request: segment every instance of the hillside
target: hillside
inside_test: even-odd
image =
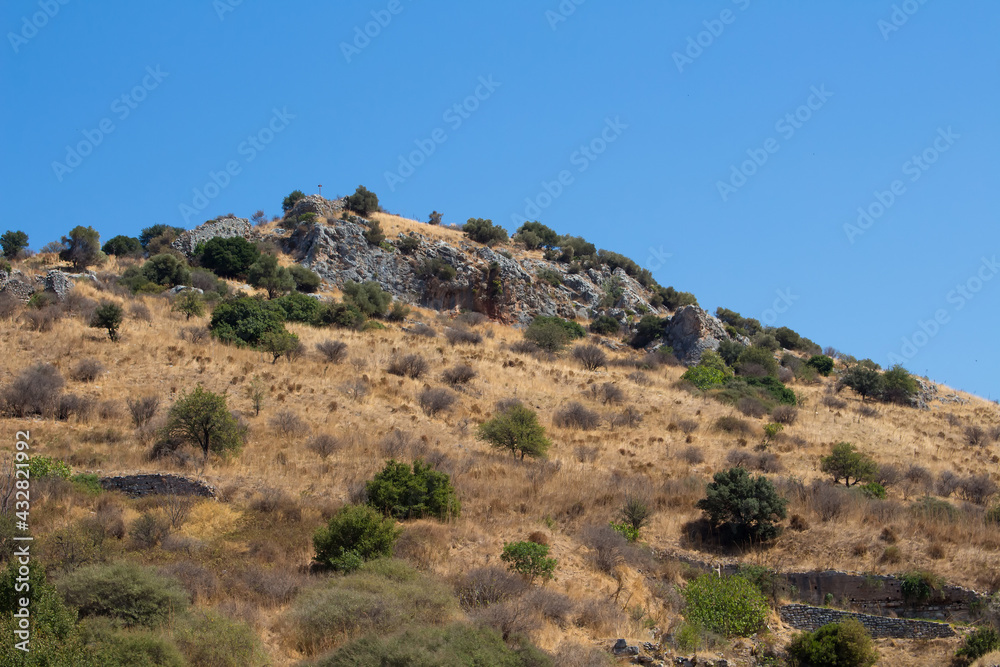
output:
[[[212,310],[227,302],[181,267],[207,300],[203,313],[188,316],[171,308],[193,290],[134,282],[145,262],[138,254],[109,256],[88,275],[51,252],[14,260],[0,302],[4,432],[31,431],[31,453],[66,462],[74,472],[105,476],[143,472],[174,473],[205,481],[219,499],[132,498],[51,477],[32,480],[31,524],[33,564],[58,585],[80,567],[128,558],[178,578],[197,609],[222,616],[220,646],[246,629],[260,641],[259,664],[289,665],[312,659],[370,631],[385,637],[417,620],[432,626],[479,621],[515,643],[520,634],[564,664],[599,665],[616,639],[660,643],[674,655],[691,655],[690,644],[678,645],[685,622],[677,589],[699,573],[682,560],[759,565],[782,573],[833,569],[873,575],[921,571],[988,596],[1000,589],[1000,527],[991,517],[1000,460],[1000,408],[981,398],[921,380],[920,393],[897,403],[866,397],[842,384],[849,368],[863,364],[841,353],[828,377],[810,370],[811,340],[794,349],[766,350],[767,359],[726,364],[714,350],[738,350],[760,340],[730,321],[722,322],[624,266],[577,266],[552,252],[509,241],[482,245],[456,230],[376,212],[364,218],[345,213],[343,203],[311,197],[292,208],[285,220],[252,225],[240,218],[222,218],[161,244],[179,265],[199,263],[198,244],[215,237],[245,238],[276,254],[278,266],[307,266],[324,281],[305,302],[333,309],[358,282],[373,281],[401,304],[395,314],[344,327],[340,319],[283,322],[298,344],[275,352],[223,342],[209,331]],[[458,517],[402,519],[394,553],[416,573],[375,574],[351,599],[380,596],[381,612],[320,623],[317,599],[347,577],[312,568],[314,532],[344,505],[365,501],[365,486],[390,460],[426,461],[449,477],[462,508]],[[737,465],[767,477],[789,504],[780,534],[766,545],[721,545],[696,506],[713,474]],[[223,396],[247,431],[241,452],[203,458],[197,446],[160,444],[170,406],[199,386]],[[547,544],[558,563],[552,580],[489,605],[467,605],[470,572],[497,564],[505,544],[525,540]],[[514,457],[478,438],[479,425],[498,415],[512,398],[536,413],[552,446],[544,457]],[[821,470],[821,459],[846,440],[875,461],[884,499],[838,483]],[[795,633],[770,610],[766,629],[748,639],[725,639],[706,633],[693,644],[737,664],[752,664],[751,652],[783,647]],[[945,664],[961,638],[925,640],[876,639],[885,665]],[[558,316],[587,327],[600,317],[613,321],[602,334],[526,344],[526,327],[537,316]],[[641,499],[652,512],[634,545],[607,528],[630,499]],[[125,315],[117,343],[89,323],[102,302],[120,303]],[[145,396],[159,401],[150,421],[137,426],[127,404]],[[724,378],[699,389],[685,372],[719,363]],[[239,277],[225,279],[229,293],[268,295]],[[791,406],[764,390],[778,385],[793,392]],[[407,354],[423,359],[413,372],[397,369]],[[578,349],[588,343],[600,358],[589,366]],[[365,237],[375,221],[386,238],[377,244]],[[347,347],[328,356],[319,346],[329,340]],[[425,587],[401,602],[391,590]],[[33,410],[25,387],[44,388]],[[176,639],[189,658],[197,641]],[[183,639],[181,626],[157,633]],[[1,451],[14,452],[12,436]]]

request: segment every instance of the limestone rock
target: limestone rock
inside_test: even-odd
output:
[[[666,330],[666,344],[673,348],[675,356],[683,363],[687,365],[697,364],[700,360],[703,352],[708,349],[717,350],[721,342],[730,338],[720,321],[696,305],[688,305],[678,309],[667,325]]]
[[[198,244],[214,237],[230,238],[235,237],[240,237],[250,240],[253,236],[252,224],[246,219],[229,216],[225,216],[205,223],[183,233],[170,246],[190,256]]]
[[[313,213],[317,216],[332,220],[345,208],[345,199],[328,200],[319,195],[308,195],[297,201],[293,207],[287,212],[286,217],[294,218],[305,213]]]
[[[55,294],[59,301],[63,301],[75,285],[68,275],[58,270],[49,270],[44,279],[44,289]]]

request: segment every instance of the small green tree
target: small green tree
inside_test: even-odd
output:
[[[624,502],[619,511],[619,517],[622,523],[629,527],[632,533],[637,536],[641,530],[648,522],[652,514],[652,510],[645,498],[634,494],[627,494]]]
[[[500,558],[507,564],[509,569],[527,578],[531,584],[538,576],[545,580],[551,579],[557,564],[557,559],[548,557],[550,546],[528,541],[520,541],[512,543],[505,543]]]
[[[547,226],[537,221],[526,222],[515,232],[514,239],[524,242],[528,246],[532,248],[541,247],[552,248],[557,246],[559,242],[559,235],[553,230]],[[525,235],[530,235],[526,240]]]
[[[213,310],[210,326],[213,335],[224,342],[240,345],[258,346],[266,333],[285,331],[284,322],[285,313],[280,306],[274,303],[247,297],[241,297],[222,302]]]
[[[639,322],[635,334],[630,342],[631,346],[637,349],[642,348],[665,335],[665,325],[668,320],[654,315],[649,314],[642,317]]]
[[[366,188],[360,184],[354,193],[344,199],[348,209],[364,217],[379,210],[379,203],[377,195]]]
[[[272,331],[264,334],[261,338],[259,347],[264,351],[272,355],[272,364],[275,364],[278,358],[285,356],[298,349],[300,342],[296,334],[286,331]]]
[[[735,367],[738,373],[746,370],[747,366],[753,365],[762,367],[768,376],[776,376],[778,372],[778,364],[772,352],[766,348],[753,346],[743,348],[739,356]]]
[[[882,374],[882,384],[881,397],[883,401],[906,405],[919,390],[919,384],[903,366],[896,364]]]
[[[124,235],[118,235],[108,240],[103,246],[102,250],[106,255],[125,256],[141,256],[143,250],[143,246],[137,238]]]
[[[770,443],[784,428],[783,424],[779,423],[768,423],[763,427],[764,437],[761,443],[761,449],[766,449]]]
[[[305,197],[305,194],[300,190],[296,189],[283,199],[282,204],[282,208],[283,212],[287,212],[292,209],[297,202]]]
[[[446,473],[437,471],[419,459],[411,466],[391,459],[374,478],[366,484],[367,503],[385,514],[401,520],[432,516],[442,521],[460,515],[460,505],[449,477]]]
[[[314,561],[321,566],[335,570],[349,572],[355,570],[364,562],[391,555],[393,546],[401,531],[396,526],[392,518],[382,516],[377,510],[365,505],[346,505],[330,518],[327,525],[319,528],[314,534],[313,541],[315,550]]]
[[[71,230],[68,237],[61,237],[64,248],[60,254],[60,259],[71,262],[75,270],[82,271],[92,265],[99,263],[103,258],[100,248],[100,234],[91,227],[77,226]]]
[[[220,237],[214,237],[203,244],[199,244],[196,249],[196,253],[203,267],[210,269],[220,276],[225,277],[236,277],[245,275],[250,266],[255,262],[260,255],[259,249],[253,244],[241,237],[224,238]]]
[[[586,331],[580,324],[555,316],[536,316],[524,331],[525,339],[531,341],[546,351],[555,352],[561,349],[571,340],[586,337]]]
[[[687,621],[703,628],[729,637],[752,635],[765,625],[769,609],[765,596],[752,582],[740,575],[720,577],[713,573],[702,575],[685,586],[683,592],[685,602],[684,615]]]
[[[150,281],[158,285],[169,287],[180,285],[188,285],[191,281],[191,272],[186,262],[173,254],[164,253],[153,256],[142,265],[142,274]]]
[[[261,254],[249,268],[247,278],[249,285],[266,289],[269,299],[274,299],[284,293],[289,292],[295,288],[295,281],[288,269],[279,265],[277,257],[267,254]]]
[[[223,455],[238,452],[243,446],[246,434],[236,418],[228,409],[225,395],[211,392],[198,385],[193,392],[183,394],[170,409],[166,424],[163,428],[164,439],[189,443],[201,447],[206,462],[210,451]]]
[[[479,438],[499,449],[507,450],[516,456],[519,452],[522,461],[526,455],[534,457],[543,457],[551,445],[550,441],[546,438],[544,428],[539,424],[536,413],[520,403],[509,407],[480,426],[478,432]]]
[[[969,665],[979,658],[991,652],[1000,650],[1000,634],[996,629],[987,626],[978,628],[966,636],[961,646],[955,655],[955,665]]]
[[[788,646],[789,659],[791,667],[870,667],[878,661],[879,656],[872,643],[871,637],[858,620],[851,618],[847,618],[839,622],[827,624],[812,632],[804,632],[796,636]]]
[[[750,540],[760,542],[771,540],[779,534],[780,528],[775,524],[786,517],[787,500],[778,494],[771,482],[762,476],[751,476],[743,467],[734,467],[716,474],[706,488],[706,497],[697,502],[696,507],[704,511],[710,523],[721,531],[725,538],[738,542]]]
[[[813,355],[806,363],[813,368],[823,376],[828,376],[833,371],[834,365],[834,361],[831,357],[824,355]]]
[[[505,229],[493,223],[491,219],[471,218],[464,224],[462,229],[471,240],[484,244],[491,245],[508,240],[508,235]]]
[[[870,396],[876,396],[881,393],[883,386],[883,382],[882,375],[875,369],[861,363],[854,365],[845,372],[841,380],[844,385],[850,388],[862,397],[862,403]]]
[[[871,480],[877,472],[877,465],[871,457],[857,450],[853,444],[846,442],[840,442],[834,446],[831,454],[821,458],[821,471],[832,475],[835,483],[843,479],[846,486],[850,487],[858,482]]]
[[[90,327],[106,329],[110,340],[116,343],[120,338],[119,330],[123,321],[124,313],[122,307],[115,303],[108,301],[103,301],[94,312],[90,321]]]
[[[372,246],[380,246],[385,239],[385,235],[381,227],[381,224],[376,220],[369,223],[363,235],[367,243]]]
[[[442,220],[443,215],[435,210],[430,213],[429,217],[428,224],[435,225],[440,225]]]
[[[254,410],[255,416],[259,416],[261,410],[269,395],[269,390],[267,385],[260,376],[255,376],[246,387],[245,392],[248,399],[249,399]]]
[[[143,248],[148,248],[152,241],[166,234],[174,238],[185,231],[183,227],[169,226],[161,223],[142,229],[138,238],[140,243]]]
[[[187,321],[192,317],[201,317],[204,313],[204,305],[203,296],[194,290],[185,290],[175,297],[172,304],[172,310],[184,314]]]
[[[724,384],[728,378],[727,374],[723,371],[717,368],[696,365],[689,368],[681,375],[681,379],[690,382],[696,387],[704,391],[713,387]]]
[[[294,264],[287,268],[295,283],[295,289],[303,293],[315,293],[320,287],[322,280],[318,274],[304,266],[298,264]]]
[[[382,289],[378,282],[370,281],[360,283],[348,280],[342,287],[345,302],[353,304],[367,317],[380,317],[387,311],[392,299],[392,295]]]
[[[22,231],[7,230],[0,237],[0,248],[2,246],[3,256],[8,259],[15,259],[20,252],[28,247],[28,235]]]

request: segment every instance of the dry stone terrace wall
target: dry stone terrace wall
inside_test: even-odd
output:
[[[100,485],[106,490],[120,492],[133,497],[140,497],[152,495],[175,495],[205,497],[214,498],[216,494],[214,488],[200,481],[172,474],[137,474],[105,477],[100,478]]]
[[[951,637],[956,634],[949,624],[924,621],[894,618],[842,611],[798,604],[781,606],[779,612],[783,622],[797,629],[812,631],[826,624],[840,621],[846,618],[853,618],[859,621],[874,638],[892,638],[925,639]]]

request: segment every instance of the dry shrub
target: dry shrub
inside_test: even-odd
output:
[[[598,635],[608,635],[619,634],[619,629],[627,624],[627,617],[612,601],[601,598],[591,598],[579,604],[575,624],[587,629]]]
[[[987,473],[979,473],[967,476],[960,481],[958,488],[963,499],[978,505],[984,505],[997,493],[998,488]]]
[[[476,372],[471,366],[464,364],[458,364],[442,372],[442,380],[448,384],[454,386],[468,383],[477,376]]]
[[[793,514],[789,520],[789,528],[794,531],[799,532],[803,532],[809,528],[808,522],[799,514]]]
[[[902,561],[902,554],[898,546],[887,546],[880,557],[879,562],[887,564],[897,564]]]
[[[526,602],[529,608],[540,614],[546,619],[554,623],[561,628],[567,628],[574,609],[573,601],[566,595],[548,588],[534,588],[526,597]]]
[[[14,417],[21,418],[33,415],[48,415],[56,408],[65,383],[58,370],[50,364],[40,363],[23,370],[5,390],[2,397],[4,411]]]
[[[0,319],[8,320],[13,319],[14,316],[21,312],[23,305],[20,300],[7,293],[0,293]]]
[[[594,371],[599,368],[607,366],[607,357],[603,351],[597,346],[590,344],[583,344],[574,348],[572,352],[572,357],[581,363],[584,368],[589,371]]]
[[[857,407],[856,411],[860,416],[868,418],[877,418],[882,414],[876,406],[866,404],[862,404]]]
[[[384,458],[395,459],[399,460],[407,457],[413,449],[416,443],[415,439],[409,434],[399,429],[395,429],[384,436],[378,443],[378,447],[381,454]]]
[[[455,583],[455,592],[461,606],[467,610],[479,609],[518,598],[526,592],[528,585],[523,578],[500,566],[487,566],[473,569],[460,576]]]
[[[273,606],[290,602],[296,596],[303,584],[303,576],[294,571],[279,567],[267,568],[252,564],[238,574],[238,579],[243,588],[262,603]]]
[[[622,412],[612,417],[609,424],[614,427],[636,428],[643,420],[643,414],[637,409],[632,406],[627,406]]]
[[[79,422],[88,422],[94,408],[95,402],[93,398],[71,394],[64,394],[59,396],[55,410],[55,418],[61,421],[67,421],[71,416],[75,416]]]
[[[940,542],[933,542],[927,546],[927,554],[931,559],[940,560],[945,558],[947,554],[945,547]]]
[[[95,515],[95,519],[102,529],[105,534],[116,539],[122,539],[125,535],[125,527],[122,509],[110,496],[105,494],[99,498]]]
[[[427,372],[429,366],[426,360],[420,354],[415,354],[401,355],[397,354],[391,359],[389,364],[386,369],[388,373],[399,376],[404,376],[413,379],[418,379]]]
[[[152,316],[150,310],[144,303],[136,302],[131,305],[129,311],[130,320],[131,319],[148,323],[152,323]]]
[[[418,521],[408,523],[394,545],[393,555],[397,558],[405,560],[418,569],[423,570],[428,570],[446,560],[449,549],[449,532],[447,527],[435,521]]]
[[[613,404],[619,404],[625,400],[625,392],[614,383],[610,382],[605,382],[600,384],[595,384],[590,386],[590,392],[591,398],[598,401],[604,405]]]
[[[725,416],[718,418],[715,422],[715,427],[721,431],[732,434],[749,434],[753,430],[751,424],[745,420],[734,416]]]
[[[537,626],[535,610],[524,600],[520,598],[515,598],[473,610],[470,614],[477,623],[491,628],[500,634],[505,641],[518,637],[528,636]]]
[[[744,449],[733,449],[728,452],[726,459],[729,466],[740,466],[752,470],[757,470],[768,473],[776,473],[781,471],[783,467],[777,454],[770,452],[766,452],[754,453]]]
[[[925,467],[915,463],[911,463],[904,472],[904,477],[911,486],[924,492],[928,491],[931,487],[933,482],[933,477],[931,472]]]
[[[816,514],[825,522],[836,518],[845,512],[849,508],[851,500],[850,492],[845,488],[838,485],[832,485],[816,479],[809,488],[809,503]]]
[[[777,405],[772,411],[771,418],[774,422],[786,425],[792,425],[796,421],[798,414],[798,410],[796,407],[788,405]]]
[[[890,463],[879,464],[876,475],[875,480],[886,488],[897,485],[904,477],[904,472],[901,467],[896,464]]]
[[[481,334],[467,329],[459,328],[447,328],[445,332],[445,337],[449,344],[454,345],[460,344],[477,345],[482,343],[483,338]]]
[[[105,372],[104,365],[98,360],[94,358],[88,358],[80,361],[74,368],[70,375],[71,378],[79,382],[92,382]]]
[[[424,323],[419,323],[407,332],[417,335],[430,338],[436,337],[437,333],[432,327]]]
[[[151,549],[160,544],[169,534],[169,526],[166,520],[158,514],[146,511],[130,524],[128,533],[135,548],[142,549]]]
[[[588,409],[578,402],[570,402],[561,409],[557,411],[553,417],[553,423],[557,426],[565,428],[571,428],[583,430],[591,430],[595,428],[599,425],[601,420],[599,415],[595,412]]]
[[[455,402],[457,398],[455,394],[447,389],[427,387],[420,392],[418,396],[418,403],[425,414],[431,417],[435,416],[441,412],[448,410]]]
[[[625,562],[626,552],[629,546],[627,540],[619,533],[607,525],[593,525],[585,528],[581,535],[581,542],[591,550],[590,559],[596,569],[610,575],[616,567]]]
[[[343,446],[339,439],[329,434],[323,433],[310,438],[306,445],[306,448],[319,456],[324,461],[331,455],[342,448]]]
[[[29,330],[42,333],[51,331],[54,326],[63,316],[63,311],[59,306],[51,305],[38,309],[28,309],[21,313],[21,318]]]
[[[1000,425],[990,427],[987,434],[989,438],[992,442],[996,442],[1000,441]]]
[[[273,415],[268,422],[271,428],[278,432],[285,437],[294,437],[308,432],[309,427],[307,422],[294,412],[288,409],[284,409]]]
[[[973,425],[965,428],[964,435],[967,443],[972,446],[984,446],[989,439],[986,430],[979,426]]]
[[[529,534],[527,540],[534,543],[544,545],[549,545],[550,541],[548,537],[544,532],[540,531],[534,531]]]
[[[147,425],[155,416],[159,408],[160,400],[158,396],[148,396],[137,398],[127,398],[126,403],[135,428],[141,428]]]
[[[346,395],[356,401],[360,401],[370,393],[371,387],[370,383],[367,377],[363,377],[350,380],[340,386],[340,390]]]
[[[607,667],[611,664],[611,659],[607,652],[595,647],[577,643],[562,642],[554,654],[555,664],[576,667]]]
[[[189,593],[193,601],[197,603],[206,603],[219,594],[220,586],[218,579],[212,571],[197,563],[189,561],[179,561],[160,568],[163,573],[177,579]]]
[[[947,498],[959,488],[962,479],[953,472],[949,470],[945,470],[939,474],[934,486],[934,490],[937,495]]]
[[[745,416],[753,418],[759,418],[764,416],[767,411],[763,403],[755,398],[746,396],[740,398],[736,405],[737,409]]]
[[[699,427],[699,422],[695,420],[685,419],[677,420],[677,427],[686,435],[690,435],[696,431]]]
[[[647,374],[641,371],[634,371],[626,376],[629,380],[640,386],[650,386],[652,382]]]
[[[301,520],[301,508],[295,499],[281,489],[270,487],[265,487],[256,493],[249,504],[252,510],[266,514],[280,514],[287,523]]]
[[[191,326],[180,329],[180,338],[194,344],[199,344],[207,340],[210,336],[210,330],[205,326]]]
[[[593,463],[596,459],[600,451],[600,447],[581,444],[574,447],[574,453],[577,460],[581,463]]]
[[[704,453],[701,448],[695,445],[690,445],[682,450],[679,454],[680,458],[692,465],[703,463],[705,459]]]
[[[898,541],[898,537],[894,529],[890,525],[883,528],[880,534],[879,539],[884,542],[888,544],[894,544]]]
[[[844,410],[847,406],[847,402],[830,394],[822,396],[821,403],[832,410]]]
[[[331,363],[340,363],[345,360],[347,353],[347,344],[342,341],[327,340],[316,344],[316,349],[323,357],[326,362]]]

